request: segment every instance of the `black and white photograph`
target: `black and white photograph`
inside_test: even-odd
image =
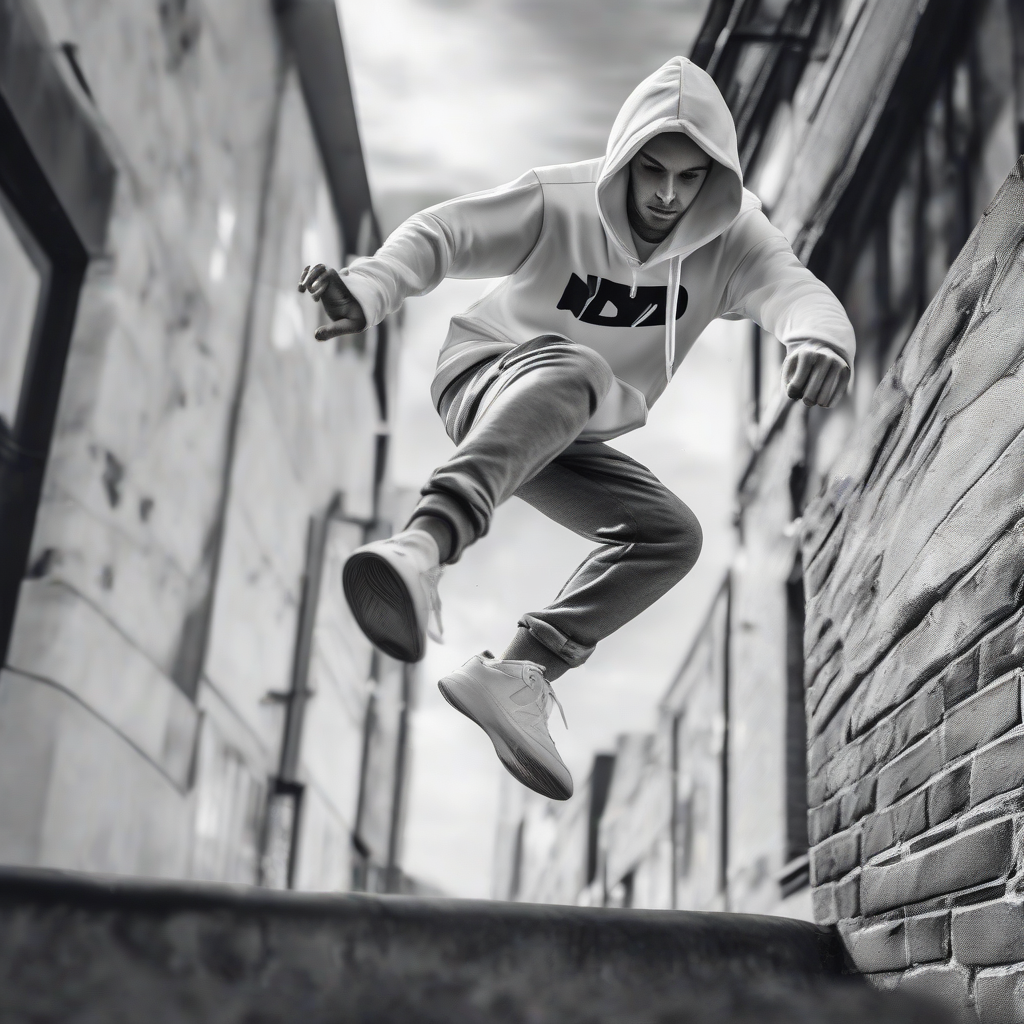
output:
[[[61,1024],[1024,1024],[1024,0],[0,0],[0,1023]]]

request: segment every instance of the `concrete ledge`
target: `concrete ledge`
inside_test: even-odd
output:
[[[527,1022],[543,1024],[635,1022],[874,1021],[942,1020],[930,1006],[925,1017],[900,997],[876,992],[857,979],[842,978],[842,949],[834,930],[790,920],[736,915],[610,910],[468,901],[283,893],[248,888],[142,882],[35,870],[0,869],[0,1019],[7,1021],[115,1022],[265,1024],[278,1021],[441,1023]]]

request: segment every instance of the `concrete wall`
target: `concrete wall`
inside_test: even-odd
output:
[[[807,650],[812,866],[816,915],[820,921],[839,921],[857,967],[880,974],[882,983],[927,987],[993,1021],[1022,1019],[1024,1006],[1018,982],[1024,969],[1019,836],[1024,783],[1021,767],[1020,667],[1024,663],[1022,517],[1021,328],[1020,224],[1024,213],[1024,186],[1019,163],[956,262],[898,361],[877,390],[869,417],[806,518],[804,545],[808,587]]]
[[[314,636],[306,735],[297,770],[307,789],[297,880],[307,888],[336,888],[350,885],[349,843],[357,807],[371,655],[340,598],[339,564],[374,515],[375,452],[382,425],[373,381],[376,331],[343,346],[312,341],[320,310],[294,291],[299,272],[316,259],[337,265],[344,251],[327,181],[295,71],[280,39],[271,4],[228,0],[150,4],[39,0],[37,22],[53,47],[69,42],[88,94],[67,63],[64,76],[100,132],[119,171],[106,255],[91,262],[81,297],[31,558],[1,684],[0,861],[114,872],[254,881],[269,777],[277,771],[284,721],[283,694],[292,681],[309,523],[339,494],[344,517],[332,527]],[[363,795],[390,822],[394,779],[381,768],[380,785]]]
[[[22,691],[23,723],[55,721],[40,705],[80,709],[93,719],[92,771],[84,774],[62,752],[79,730],[56,730],[33,818],[54,818],[53,803],[68,802],[82,819],[77,837],[61,834],[63,814],[28,855],[29,862],[167,874],[187,872],[192,801],[188,777],[199,724],[199,711],[173,681],[189,613],[202,596],[209,570],[203,555],[222,485],[227,408],[237,374],[258,240],[261,186],[275,114],[279,57],[271,18],[244,5],[221,5],[194,45],[178,59],[154,9],[105,3],[88,13],[76,6],[50,2],[42,10],[52,40],[77,42],[79,60],[120,170],[106,260],[93,262],[82,294],[47,480],[33,542],[31,577],[23,587],[3,685]],[[125,778],[122,798],[96,801],[95,776]],[[114,837],[130,828],[155,852],[146,860]],[[25,760],[12,757],[4,778],[20,778]],[[126,773],[127,764],[142,759],[146,768]],[[219,53],[216,39],[239,39]],[[219,250],[219,275],[209,274]]]
[[[538,1024],[634,1024],[638,1020],[762,1024],[766,1021],[899,1024],[941,1024],[949,1018],[928,1003],[874,990],[861,980],[842,976],[842,948],[834,931],[801,922],[719,915],[524,906],[484,902],[276,893],[237,887],[99,880],[49,872],[8,869],[0,873],[0,1016],[9,1020],[135,1020],[142,1005],[153,1024],[181,1024],[198,1019],[234,1024],[301,1020],[313,1024],[401,1021],[410,1024],[480,1024],[523,1019]],[[74,965],[74,984],[53,984],[69,963]]]

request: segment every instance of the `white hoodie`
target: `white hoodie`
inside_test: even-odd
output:
[[[540,335],[559,335],[598,351],[612,367],[616,384],[581,436],[605,440],[641,426],[682,359],[711,320],[751,318],[792,350],[808,340],[825,344],[853,367],[855,344],[853,329],[838,299],[797,260],[784,236],[765,217],[755,196],[743,189],[733,118],[713,79],[684,57],[674,57],[635,89],[614,121],[604,158],[532,170],[508,185],[442,203],[410,218],[394,231],[374,256],[357,260],[340,273],[372,326],[399,307],[407,296],[425,294],[445,278],[506,278],[463,314],[454,317],[440,355],[431,392],[436,405],[449,383],[469,367]],[[630,160],[649,139],[663,132],[684,132],[712,157],[712,166],[696,198],[673,230],[645,263],[638,257],[628,225],[626,203]]]

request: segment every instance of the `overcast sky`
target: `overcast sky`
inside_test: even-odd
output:
[[[617,108],[635,84],[671,56],[688,53],[706,7],[704,0],[339,0],[371,188],[385,230],[427,203],[510,180],[530,167],[600,155]],[[581,790],[595,752],[613,749],[618,732],[652,728],[656,705],[686,651],[730,560],[738,361],[747,326],[718,324],[705,333],[643,429],[618,440],[617,446],[650,467],[694,509],[704,528],[705,545],[697,568],[675,590],[601,646],[587,665],[565,676],[556,688],[567,712],[569,732],[554,715],[552,733]],[[441,585],[447,643],[427,651],[413,728],[413,768],[404,867],[457,896],[488,896],[501,768],[484,734],[442,702],[435,680],[486,647],[499,652],[511,637],[519,614],[544,607],[583,557],[587,544],[514,498],[499,510],[490,534],[447,571]],[[398,485],[417,489],[452,448],[428,399],[429,383],[449,318],[477,298],[487,283],[450,280],[430,295],[407,301],[394,439],[393,477]]]

